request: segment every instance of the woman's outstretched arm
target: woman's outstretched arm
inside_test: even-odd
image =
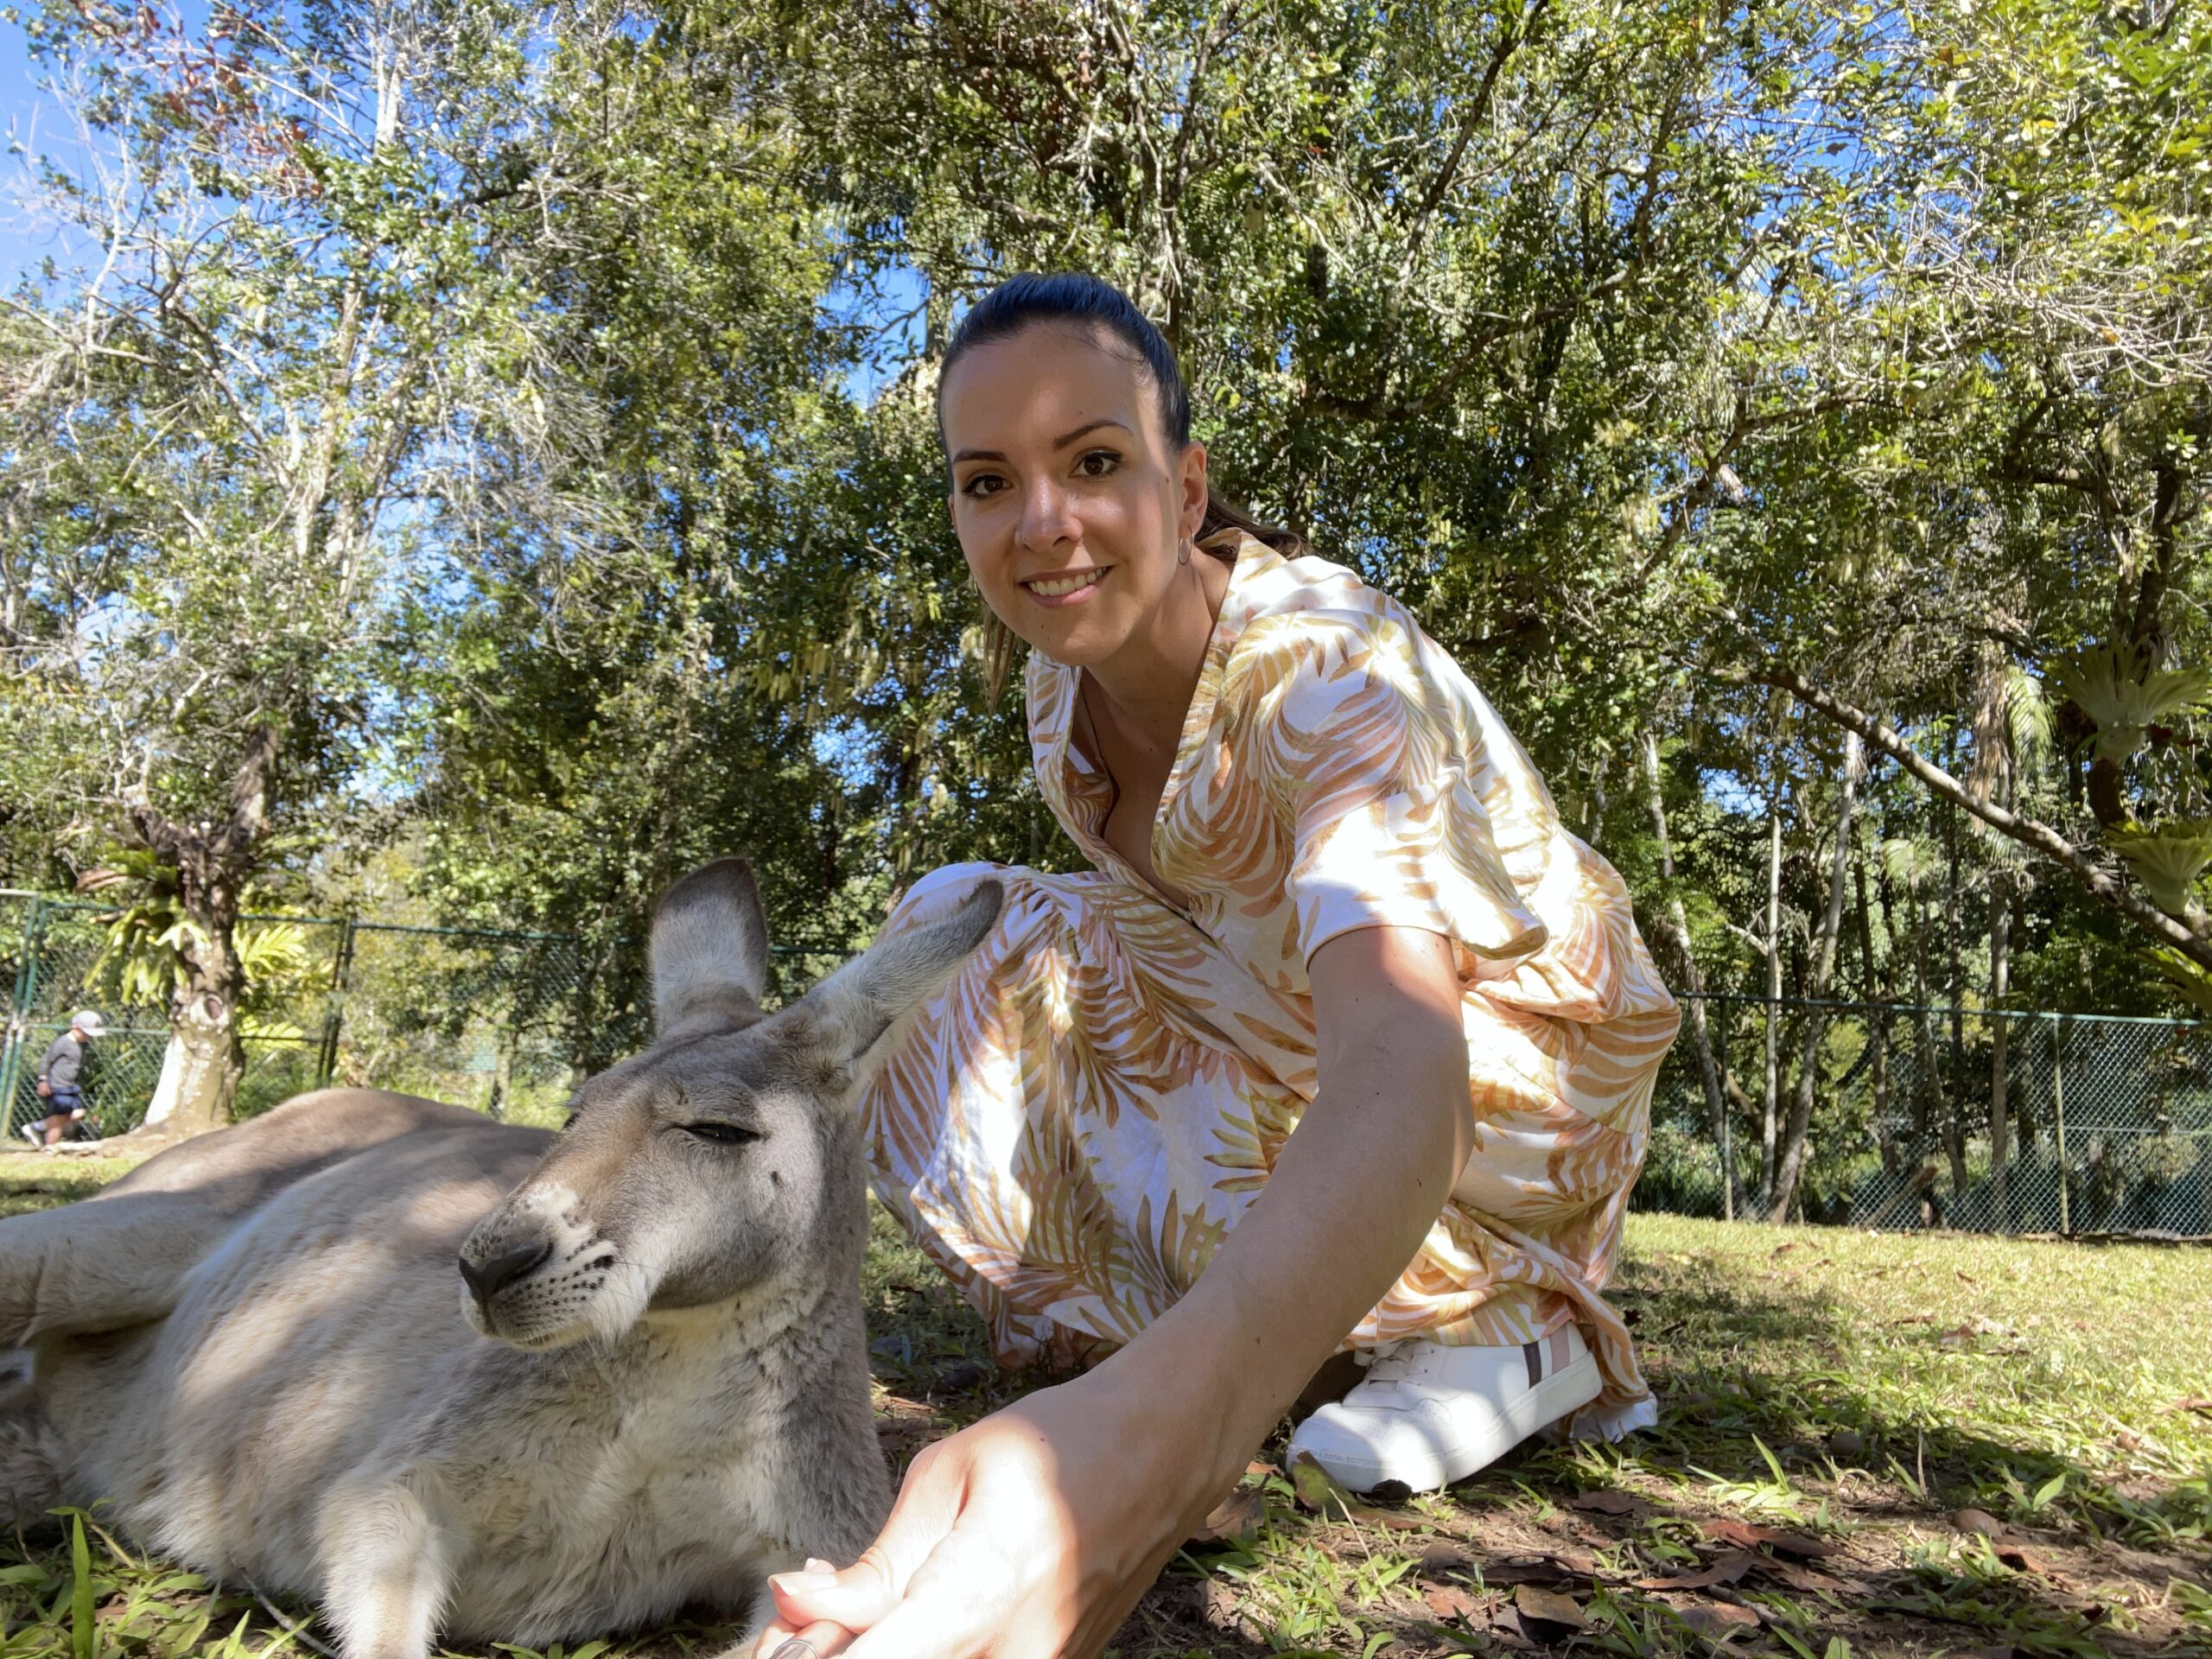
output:
[[[1242,1472],[1250,1455],[1313,1373],[1403,1272],[1440,1212],[1473,1142],[1467,1055],[1451,946],[1441,936],[1405,928],[1370,928],[1327,940],[1309,962],[1319,1048],[1319,1090],[1265,1185],[1188,1294],[1130,1344],[1079,1379],[1035,1393],[920,1453],[909,1471],[884,1534],[859,1562],[837,1573],[788,1574],[773,1581],[779,1618],[757,1651],[764,1658],[801,1630],[821,1655],[846,1650],[855,1659],[1022,1659],[1098,1653],[1166,1561]]]

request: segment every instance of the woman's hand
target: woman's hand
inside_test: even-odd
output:
[[[1086,1376],[1030,1395],[921,1452],[909,1470],[885,1531],[857,1563],[839,1572],[783,1574],[770,1580],[779,1615],[754,1652],[765,1659],[796,1633],[822,1656],[848,1652],[853,1659],[1030,1659],[1096,1654],[1229,1483],[1210,1424],[1159,1408],[1160,1400],[1138,1386],[1135,1370],[1109,1361]]]
[[[1224,1494],[1301,1386],[1410,1262],[1445,1203],[1473,1143],[1466,1050],[1453,956],[1440,935],[1377,927],[1331,939],[1311,959],[1320,1091],[1281,1153],[1266,1185],[1187,1294],[1087,1376],[1031,1395],[923,1452],[912,1466],[884,1533],[858,1563],[841,1572],[772,1579],[779,1618],[754,1653],[765,1659],[797,1635],[822,1659],[1086,1659],[1100,1651],[1154,1577]]]

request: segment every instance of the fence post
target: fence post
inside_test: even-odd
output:
[[[36,990],[36,965],[44,917],[44,899],[35,895],[31,898],[24,930],[22,955],[9,1015],[4,1054],[0,1056],[0,1135],[13,1135],[13,1120],[25,1034],[29,1028],[30,1004]]]
[[[342,1029],[344,1003],[354,950],[356,919],[349,914],[340,922],[340,937],[334,954],[331,988],[318,1059],[316,1087],[328,1087],[334,1075],[335,1065]]]
[[[1724,1100],[1719,1125],[1719,1140],[1720,1181],[1725,1221],[1732,1223],[1736,1218],[1736,1192],[1732,1156],[1730,1113]]]
[[[2063,1087],[2063,1023],[2059,1015],[2050,1016],[2053,1046],[2052,1069],[2055,1137],[2057,1167],[2059,1208],[2059,1230],[2062,1235],[2070,1235],[2070,1219],[2067,1147]]]

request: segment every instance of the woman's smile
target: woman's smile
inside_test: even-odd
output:
[[[1108,569],[1092,568],[1088,569],[1025,579],[1019,584],[1036,602],[1056,608],[1084,602],[1108,574]]]

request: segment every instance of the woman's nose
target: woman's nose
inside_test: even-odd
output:
[[[1071,511],[1069,496],[1055,479],[1042,478],[1031,484],[1025,494],[1017,534],[1023,544],[1041,551],[1080,537],[1080,527]]]

